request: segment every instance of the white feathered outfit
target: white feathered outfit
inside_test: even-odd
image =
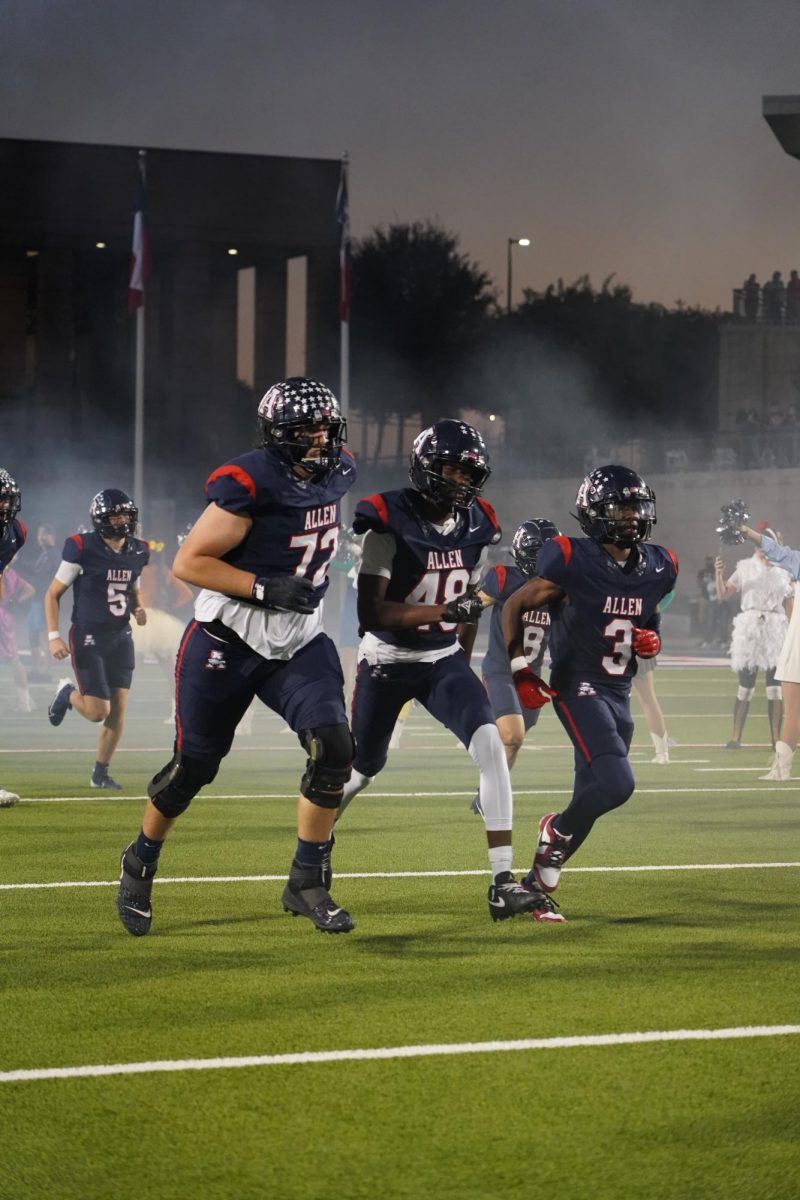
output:
[[[733,671],[775,668],[782,648],[788,627],[788,620],[782,602],[793,593],[793,583],[788,572],[767,562],[756,552],[753,556],[738,563],[726,585],[741,593],[741,612],[734,618],[731,646],[731,667]]]

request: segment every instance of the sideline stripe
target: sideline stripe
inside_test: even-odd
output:
[[[667,1042],[721,1040],[798,1035],[800,1025],[779,1025],[641,1032],[465,1043],[416,1045],[366,1049],[352,1049],[270,1055],[174,1060],[15,1070],[0,1072],[0,1083],[165,1072],[178,1072],[253,1067],[314,1064],[332,1062],[380,1060],[533,1050],[543,1050],[630,1045]]]
[[[564,868],[564,873],[577,874],[689,871],[788,869],[800,868],[800,861],[775,862],[606,866]],[[489,869],[467,869],[461,870],[382,871],[370,872],[336,872],[336,880],[367,879],[398,879],[472,877],[490,875]],[[157,885],[195,883],[232,883],[285,882],[286,874],[215,876],[156,877],[153,882]],[[111,881],[72,881],[0,883],[0,891],[107,887],[118,886],[119,879]],[[526,868],[514,867],[518,872]]]

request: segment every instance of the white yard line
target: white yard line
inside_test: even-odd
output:
[[[748,1026],[712,1029],[687,1029],[525,1039],[501,1041],[433,1044],[299,1052],[282,1054],[153,1061],[0,1071],[0,1083],[152,1073],[174,1073],[190,1071],[313,1064],[333,1062],[366,1061],[489,1053],[623,1046],[670,1042],[726,1040],[791,1036],[800,1033],[800,1025],[778,1025],[774,1026]]]
[[[800,868],[800,861],[777,862],[706,863],[686,864],[657,864],[618,866],[568,867],[563,870],[565,874],[621,873],[754,870]],[[351,872],[336,872],[336,880],[442,878],[486,876],[489,869],[443,870]],[[285,873],[256,875],[156,877],[154,881],[158,885],[285,882],[286,877]],[[118,880],[0,883],[0,891],[43,890],[118,886]],[[516,866],[517,871],[526,869]]]

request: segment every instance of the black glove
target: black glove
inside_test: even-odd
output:
[[[479,620],[484,608],[482,601],[473,594],[467,593],[448,602],[441,618],[443,622],[466,623],[475,623]]]
[[[260,607],[282,611],[291,611],[306,614],[314,612],[320,603],[320,598],[316,593],[312,585],[307,579],[297,576],[278,576],[273,578],[256,578],[251,590],[251,603]]]

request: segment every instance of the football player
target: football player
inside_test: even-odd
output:
[[[342,498],[356,479],[355,461],[345,448],[346,428],[337,398],[323,383],[294,376],[271,386],[257,407],[262,447],[233,459],[213,471],[206,484],[208,505],[181,544],[172,569],[177,577],[201,589],[195,601],[195,617],[183,635],[176,665],[176,734],[173,757],[149,782],[147,805],[140,834],[123,852],[116,910],[126,930],[136,937],[148,934],[152,919],[151,892],[163,843],[169,831],[202,787],[212,782],[231,747],[236,727],[255,696],[285,719],[308,755],[298,802],[296,853],[281,901],[285,911],[308,918],[320,932],[347,933],[355,927],[350,915],[333,901],[323,876],[323,863],[344,784],[350,773],[354,747],[344,705],[342,671],[333,641],[322,632],[322,599],[328,587],[329,563],[337,548]]]
[[[463,648],[464,626],[478,621],[484,605],[474,591],[481,577],[489,546],[501,538],[493,508],[479,496],[491,472],[482,435],[464,421],[445,419],[437,422],[417,436],[410,457],[410,488],[375,494],[358,502],[352,527],[365,537],[358,578],[358,614],[362,630],[352,716],[357,749],[350,781],[345,785],[343,807],[385,767],[397,716],[407,702],[414,698],[461,741],[479,768],[481,801],[493,879],[488,892],[489,912],[495,921],[530,911],[539,919],[557,918],[553,904],[541,890],[521,888],[512,875],[512,797],[506,757],[489,700]]]
[[[25,542],[27,535],[26,527],[17,517],[21,507],[21,492],[12,476],[4,468],[0,468],[0,597],[3,591],[3,573]],[[11,807],[19,802],[19,794],[0,787],[0,808]]]
[[[512,538],[511,551],[514,565],[498,564],[488,571],[481,585],[481,590],[496,601],[491,611],[488,646],[481,665],[482,677],[504,747],[509,769],[512,770],[526,733],[538,722],[539,710],[522,707],[516,692],[503,636],[502,609],[507,598],[528,580],[536,575],[538,553],[544,543],[560,533],[552,521],[545,518],[531,518],[520,525]],[[550,619],[547,609],[535,609],[523,614],[524,631],[523,652],[531,669],[540,674],[548,639]],[[472,811],[481,816],[480,797],[478,793],[472,801]]]
[[[64,544],[61,562],[44,598],[50,653],[59,662],[71,656],[77,687],[67,677],[60,680],[47,712],[51,725],[59,726],[70,708],[92,723],[101,724],[96,761],[89,780],[92,788],[120,791],[121,787],[109,774],[109,765],[122,736],[135,661],[130,622],[131,614],[139,625],[146,623],[146,614],[140,600],[138,580],[150,557],[148,544],[135,536],[139,510],[129,496],[119,489],[111,488],[100,491],[93,499],[89,510],[94,532],[69,535]],[[59,633],[59,608],[61,599],[71,586],[74,590],[69,647]]]
[[[655,657],[660,647],[659,601],[674,588],[678,569],[674,553],[659,546],[647,544],[656,520],[655,494],[637,473],[624,466],[613,465],[596,468],[583,481],[576,496],[576,514],[585,538],[555,537],[543,546],[538,556],[538,577],[525,583],[504,605],[503,625],[514,681],[522,706],[537,709],[552,699],[558,716],[574,746],[575,777],[571,803],[561,812],[542,816],[533,865],[525,881],[551,893],[556,889],[564,862],[579,849],[598,817],[627,802],[635,787],[628,756],[634,726],[630,711],[630,690],[638,659]],[[552,669],[549,687],[533,672],[524,655],[524,612],[549,606]]]

